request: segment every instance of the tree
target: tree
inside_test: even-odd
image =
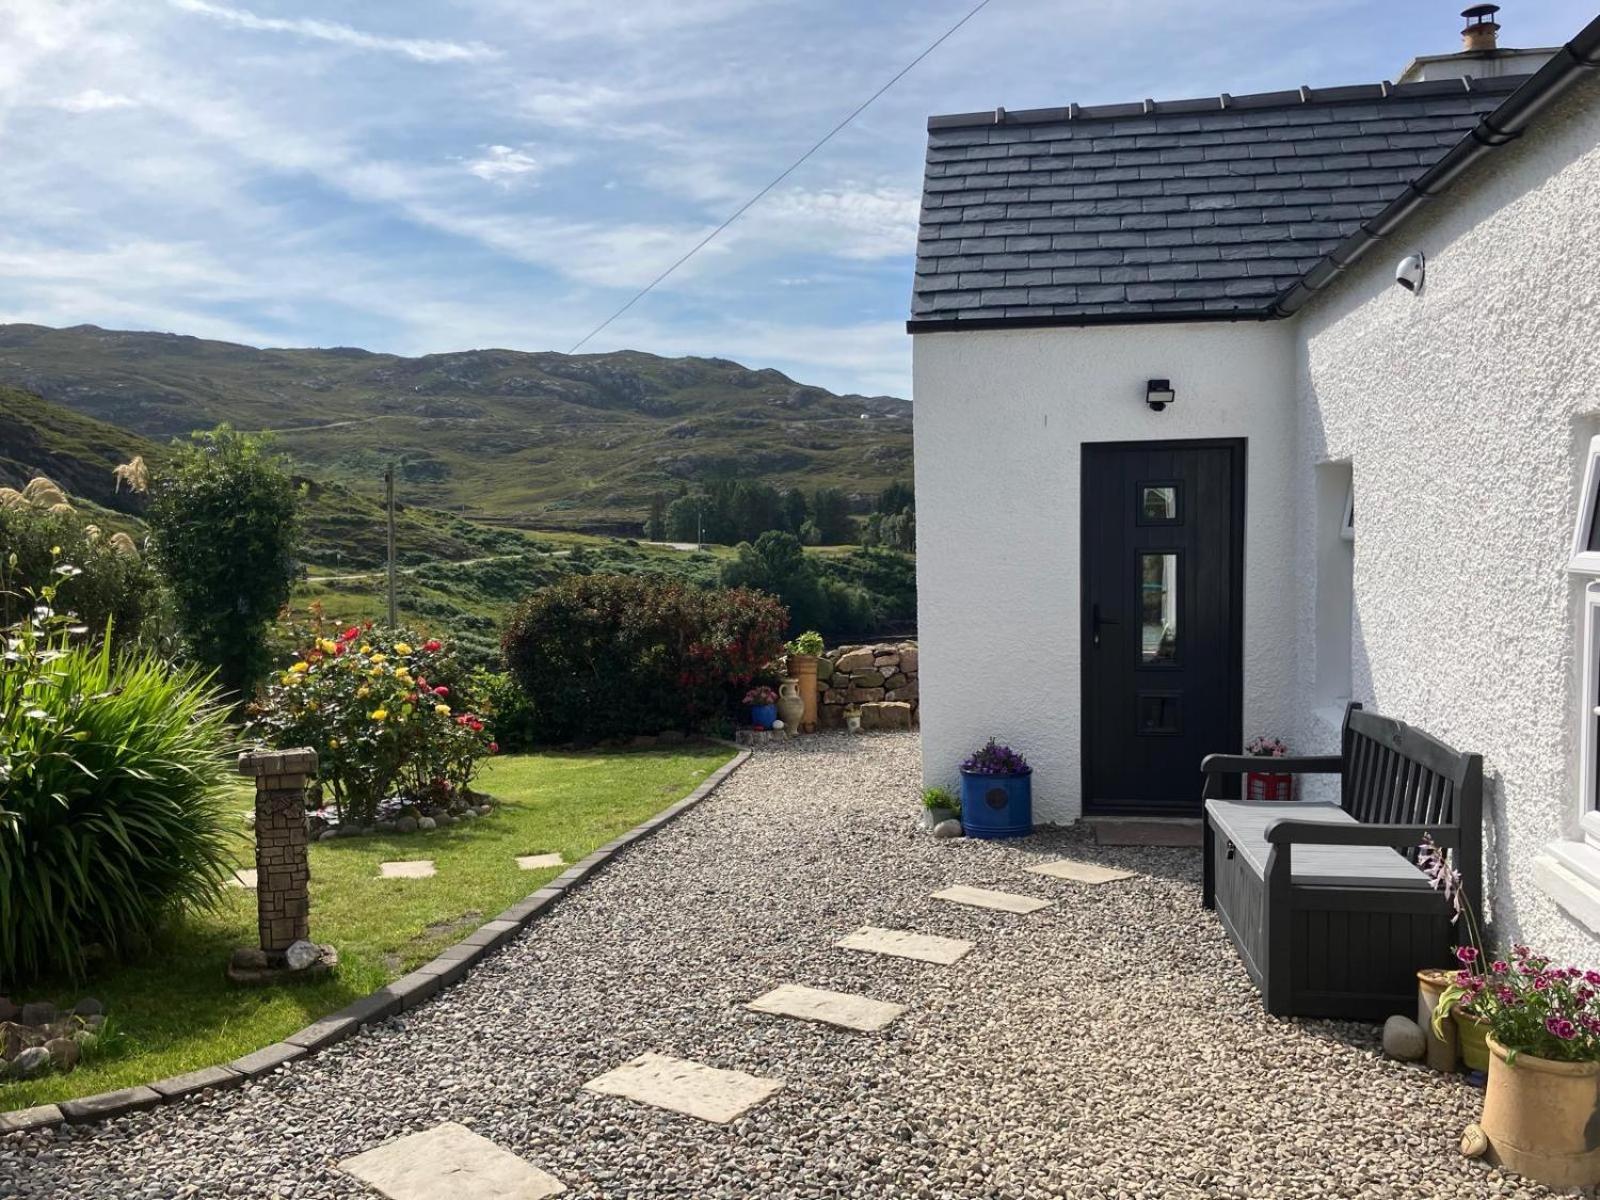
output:
[[[211,432],[197,432],[155,480],[148,516],[152,548],[175,598],[177,623],[196,660],[216,671],[219,684],[237,699],[246,699],[270,664],[265,634],[289,596],[294,575],[298,527],[295,489],[281,459],[270,452],[266,439],[237,432],[224,425]]]
[[[782,499],[782,527],[785,531],[799,535],[808,518],[809,510],[805,495],[799,488],[791,488],[784,493]]]
[[[659,491],[652,496],[649,513],[644,529],[645,539],[652,541],[666,541],[666,499]]]
[[[898,480],[889,484],[877,498],[876,511],[887,516],[896,515],[907,510],[915,511],[914,493],[910,484]]]
[[[791,631],[828,625],[826,605],[815,571],[800,542],[793,534],[772,530],[764,533],[754,543],[744,542],[737,547],[737,557],[722,568],[722,582],[725,587],[756,589],[777,596],[789,610]]]
[[[817,528],[821,544],[831,545],[852,543],[855,536],[854,524],[850,517],[848,500],[841,490],[834,488],[820,488],[815,491],[812,498],[813,520]]]

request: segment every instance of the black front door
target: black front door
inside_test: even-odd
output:
[[[1082,479],[1083,735],[1086,812],[1191,816],[1200,813],[1200,761],[1206,753],[1240,751],[1245,443],[1238,441],[1118,443],[1085,446]]]

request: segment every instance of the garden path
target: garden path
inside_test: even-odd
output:
[[[825,735],[761,751],[711,799],[620,858],[464,981],[421,1006],[245,1088],[92,1126],[15,1137],[0,1146],[0,1197],[243,1196],[311,1200],[372,1194],[339,1164],[393,1139],[454,1123],[579,1197],[995,1197],[1447,1197],[1544,1195],[1455,1153],[1457,1134],[1477,1113],[1479,1096],[1457,1081],[1381,1059],[1373,1026],[1268,1018],[1212,915],[1200,909],[1194,849],[1097,847],[1078,831],[1052,830],[1013,842],[936,841],[916,828],[917,736],[889,735]],[[647,1076],[681,1089],[698,1068],[754,1104],[715,1108],[710,1121],[619,1095]],[[973,944],[960,959],[942,964],[839,947],[865,925]],[[828,997],[903,1007],[871,1032],[827,1022]],[[1031,914],[952,901],[955,886],[1052,900]],[[1028,870],[1062,858],[1130,874],[1093,884]],[[451,1200],[475,1200],[460,1175]],[[450,1129],[451,1146],[479,1145]]]

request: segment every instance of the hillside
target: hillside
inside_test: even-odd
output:
[[[408,358],[353,349],[262,349],[177,335],[0,324],[0,383],[27,389],[79,413],[158,441],[225,421],[242,429],[275,431],[283,449],[307,475],[376,496],[384,463],[398,461],[402,496],[411,503],[520,527],[636,532],[654,492],[673,493],[680,484],[724,477],[763,479],[779,486],[836,487],[863,499],[912,472],[910,404],[890,397],[838,396],[769,370],[752,370],[723,359],[668,359],[636,352],[587,355],[481,350]]]

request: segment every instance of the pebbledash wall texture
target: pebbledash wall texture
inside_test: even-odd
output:
[[[1305,311],[1296,331],[1299,434],[1294,478],[1298,557],[1289,577],[1310,582],[1341,568],[1325,554],[1333,493],[1325,486],[1319,503],[1318,474],[1348,463],[1356,514],[1350,587],[1349,682],[1355,697],[1485,756],[1489,893],[1502,931],[1587,961],[1595,954],[1593,934],[1547,896],[1538,865],[1552,843],[1580,837],[1578,738],[1582,715],[1579,622],[1584,580],[1566,570],[1588,440],[1600,429],[1600,88],[1590,83],[1547,114],[1523,140],[1498,151]],[[1330,687],[1318,685],[1319,647],[1338,642],[1325,586],[1297,590],[1295,700],[1283,719],[1298,748],[1320,752],[1338,745]],[[1427,255],[1426,285],[1415,296],[1393,285],[1394,260],[1419,250]]]
[[[1600,421],[1600,82],[1589,81],[1540,118],[1537,130],[1493,154],[1289,321],[926,333],[914,337],[924,782],[949,785],[963,756],[993,733],[1034,761],[1036,819],[1066,823],[1080,816],[1079,473],[1084,442],[1228,436],[1248,438],[1244,733],[1283,733],[1299,752],[1334,750],[1343,703],[1351,696],[1485,756],[1488,889],[1499,930],[1578,960],[1593,960],[1600,921],[1600,852],[1585,846],[1578,817],[1595,806],[1580,796],[1579,731],[1591,700],[1581,696],[1583,579],[1566,570],[1585,450]],[[1415,296],[1393,285],[1396,259],[1419,250],[1427,255],[1426,286]],[[1157,415],[1140,403],[1146,377],[1171,377],[1179,402]],[[1341,537],[1345,500],[1354,495],[1354,541]],[[1588,854],[1597,866],[1591,878],[1572,875]]]

